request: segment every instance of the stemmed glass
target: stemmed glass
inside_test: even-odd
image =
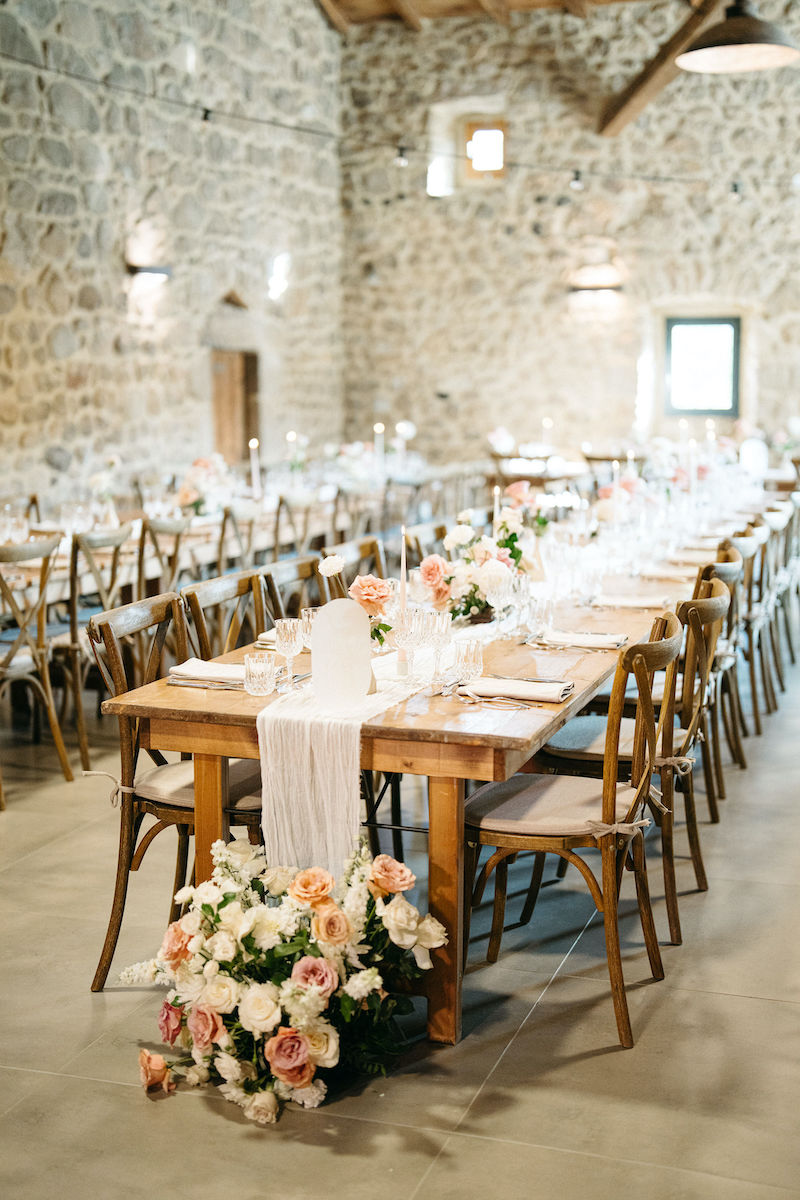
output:
[[[297,618],[286,618],[275,621],[276,639],[276,651],[286,659],[286,680],[277,690],[284,692],[293,690],[295,686],[293,682],[293,663],[295,656],[303,650],[303,628],[301,620]]]
[[[463,639],[455,643],[456,654],[453,670],[454,682],[462,685],[480,678],[483,672],[483,647],[480,639]]]
[[[426,640],[434,650],[434,667],[431,683],[435,686],[443,684],[443,679],[440,675],[440,662],[442,653],[449,647],[452,637],[452,618],[450,612],[433,612],[428,615],[426,634]]]
[[[302,608],[300,615],[300,619],[302,627],[302,636],[304,645],[309,651],[311,648],[311,643],[313,624],[315,618],[320,610],[314,607]]]
[[[413,676],[413,667],[414,651],[422,642],[424,635],[424,610],[408,607],[397,612],[393,630],[395,642],[398,648],[405,651],[407,655],[408,673],[409,677]]]

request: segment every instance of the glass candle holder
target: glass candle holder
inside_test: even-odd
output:
[[[251,695],[262,696],[270,695],[275,689],[276,681],[276,659],[274,654],[261,651],[255,651],[244,655],[244,665],[245,669],[244,686],[246,692]]]

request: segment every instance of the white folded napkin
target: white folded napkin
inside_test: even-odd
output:
[[[656,596],[644,597],[636,595],[622,594],[599,594],[592,602],[592,607],[619,608],[641,610],[655,609],[664,607],[669,601],[662,596]]]
[[[695,578],[696,572],[694,568],[688,568],[680,569],[675,566],[664,565],[642,568],[639,573],[639,578],[651,580],[665,580],[682,583],[693,582]]]
[[[270,629],[258,634],[257,641],[258,645],[263,646],[274,647],[276,643],[276,631],[274,627]]]
[[[206,661],[195,658],[191,658],[185,662],[171,667],[169,673],[173,677],[219,683],[234,684],[244,684],[245,669],[243,664],[224,664]]]
[[[459,694],[469,693],[485,698],[501,697],[526,701],[536,701],[550,703],[560,703],[572,693],[575,685],[572,681],[564,680],[548,683],[535,683],[513,678],[499,679],[482,677],[459,688]]]
[[[675,554],[668,556],[668,562],[675,564],[681,564],[701,566],[714,561],[716,557],[716,551],[713,547],[706,550],[698,549],[693,550],[685,549],[677,551]]]
[[[625,645],[628,639],[625,633],[610,633],[579,631],[572,632],[549,629],[544,632],[541,638],[531,640],[535,643],[549,645],[555,647],[570,647],[592,649],[617,649]]]

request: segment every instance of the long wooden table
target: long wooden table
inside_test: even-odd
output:
[[[542,650],[520,645],[517,640],[489,642],[484,653],[485,672],[524,677],[532,674],[570,678],[576,687],[566,702],[510,711],[485,705],[467,706],[452,698],[431,695],[429,687],[362,727],[361,764],[364,769],[427,776],[429,783],[429,908],[448,930],[449,944],[434,953],[434,968],[426,980],[429,1037],[437,1041],[455,1043],[461,1033],[461,971],[463,943],[463,861],[465,780],[500,781],[507,779],[591,699],[616,668],[617,651]],[[196,868],[198,881],[210,877],[211,844],[228,835],[223,810],[229,757],[259,758],[255,718],[266,701],[242,692],[170,686],[164,679],[103,703],[105,713],[139,718],[142,747],[191,753],[194,759]],[[630,643],[646,636],[657,610],[576,611],[558,622],[566,628],[626,632]],[[238,661],[245,650],[225,656],[224,661]],[[307,669],[299,658],[297,671]]]

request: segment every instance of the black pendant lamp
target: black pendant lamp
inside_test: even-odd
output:
[[[713,26],[695,40],[686,51],[676,57],[676,65],[683,70],[697,73],[722,74],[772,69],[789,65],[800,59],[800,48],[790,35],[774,23],[761,19],[750,0],[737,0],[726,8],[725,20]]]

